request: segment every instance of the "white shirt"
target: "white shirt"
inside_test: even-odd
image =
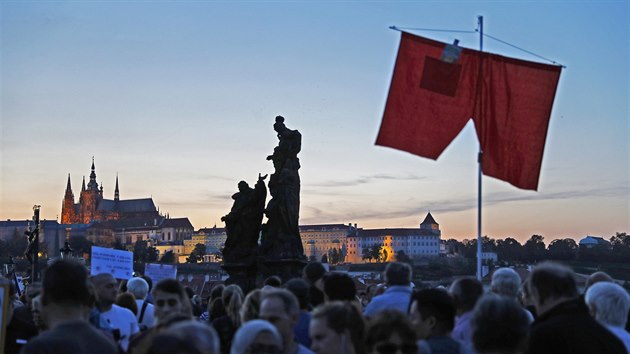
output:
[[[144,325],[148,328],[153,327],[155,324],[154,313],[154,307],[152,304],[148,303],[147,304],[142,321],[140,323],[140,316],[142,312],[142,307],[146,299],[136,299],[138,310],[136,317],[138,319],[139,323]]]
[[[611,325],[603,324],[607,329],[611,332],[624,343],[626,349],[630,354],[630,333],[625,330],[624,328],[612,326]]]
[[[101,313],[101,318],[105,320],[112,328],[120,330],[121,339],[120,344],[124,351],[127,351],[129,343],[129,338],[135,333],[139,332],[138,322],[136,316],[128,309],[119,306],[114,303],[109,311]]]

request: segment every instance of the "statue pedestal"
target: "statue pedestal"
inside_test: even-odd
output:
[[[229,278],[225,282],[226,285],[236,284],[242,288],[244,295],[257,288],[258,278],[259,268],[255,262],[244,263],[232,262],[222,264],[222,268],[229,274]]]
[[[275,275],[279,276],[283,283],[291,279],[296,278],[301,278],[303,269],[307,263],[307,260],[289,259],[277,259],[275,260],[265,260],[261,268],[261,272],[264,280],[265,279],[270,276]]]

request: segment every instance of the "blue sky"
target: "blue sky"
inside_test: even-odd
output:
[[[1,128],[0,218],[29,219],[33,204],[42,204],[42,216],[52,220],[59,214],[68,172],[77,199],[82,176],[89,176],[91,157],[95,156],[98,182],[103,184],[106,198],[112,199],[116,172],[120,180],[121,199],[152,197],[161,210],[175,217],[188,216],[196,228],[217,225],[232,205],[230,197],[241,179],[253,184],[258,173],[272,173],[271,163],[265,160],[277,142],[272,126],[276,114],[285,116],[287,126],[303,133],[301,223],[356,223],[362,227],[416,227],[430,209],[446,237],[464,238],[476,236],[476,136],[469,125],[436,162],[374,145],[389,86],[400,34],[387,28],[393,24],[399,27],[474,30],[482,14],[486,33],[568,66],[562,73],[550,125],[538,192],[524,191],[485,176],[483,233],[500,238],[511,236],[523,240],[537,232],[548,240],[559,237],[606,236],[629,229],[630,171],[628,150],[629,14],[628,1],[332,1],[318,2],[296,1],[95,1],[2,1],[1,6]],[[461,46],[478,49],[478,34],[411,31],[447,43],[459,38]],[[541,60],[486,37],[483,50],[529,60]]]

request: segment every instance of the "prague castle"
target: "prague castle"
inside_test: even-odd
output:
[[[68,175],[67,185],[64,198],[62,203],[61,224],[86,224],[97,221],[117,220],[131,218],[159,217],[159,213],[156,208],[152,198],[125,200],[120,200],[118,181],[117,176],[113,200],[103,198],[103,187],[98,185],[96,178],[94,159],[93,158],[91,169],[90,179],[86,187],[84,176],[78,203],[75,203],[75,199],[71,186],[70,175]]]

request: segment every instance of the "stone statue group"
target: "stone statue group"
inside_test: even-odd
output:
[[[267,192],[265,184],[267,176],[259,174],[256,184],[253,189],[244,181],[239,182],[238,187],[239,191],[232,196],[234,203],[229,213],[220,219],[225,222],[227,238],[223,252],[224,263],[251,263],[260,257],[265,260],[301,260],[305,258],[298,227],[300,200],[300,180],[298,172],[300,165],[297,155],[301,149],[301,135],[299,131],[289,129],[285,126],[283,116],[277,116],[273,126],[279,141],[272,154],[266,158],[273,162],[274,172],[269,178],[268,187],[271,198],[265,207]],[[267,222],[262,225],[263,213],[267,218]],[[258,240],[260,235],[261,242],[259,247]]]

